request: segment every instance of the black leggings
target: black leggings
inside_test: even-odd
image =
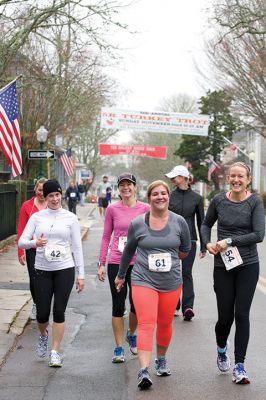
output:
[[[75,215],[76,213],[76,211],[77,201],[73,201],[69,200],[68,205],[68,207],[69,211],[74,213]]]
[[[37,321],[40,323],[47,323],[49,320],[52,298],[54,295],[53,312],[53,321],[57,323],[63,323],[65,320],[65,312],[70,294],[75,280],[75,267],[54,271],[45,271],[36,269],[35,282],[35,288],[37,312]]]
[[[215,327],[217,345],[222,348],[226,347],[226,343],[232,325],[235,319],[235,363],[244,362],[248,345],[250,329],[249,314],[259,275],[259,263],[256,263],[237,267],[229,271],[222,267],[214,267],[214,290],[216,294],[218,311],[218,320]]]
[[[35,269],[34,265],[35,263],[36,249],[31,248],[31,249],[26,250],[26,260],[29,277],[30,290],[32,298],[34,303],[36,303],[35,294],[35,289],[34,285],[35,277]]]
[[[114,282],[118,272],[119,266],[118,264],[108,264],[108,277],[111,291],[112,299],[112,317],[123,317],[125,306],[125,302],[127,295],[127,285],[129,289],[129,293],[130,311],[135,315],[135,310],[132,298],[131,281],[131,273],[133,266],[129,266],[125,279],[124,285],[118,293],[117,291]]]
[[[193,264],[195,259],[197,246],[196,241],[191,241],[191,249],[189,252],[188,256],[183,260],[182,261],[182,277],[183,281],[182,294],[182,309],[183,315],[187,308],[189,308],[193,309],[194,301],[195,297],[193,281],[192,270]],[[180,309],[181,297],[180,298],[177,306],[177,310],[179,310]]]

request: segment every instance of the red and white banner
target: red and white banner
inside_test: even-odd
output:
[[[201,136],[208,136],[209,115],[177,113],[161,111],[156,111],[152,112],[142,111],[122,110],[113,108],[107,108],[105,107],[101,109],[101,128],[108,129],[128,130],[148,132],[155,132],[175,134],[185,134]]]
[[[132,155],[137,156],[154,158],[166,160],[167,156],[167,146],[149,146],[127,145],[121,145],[103,144],[99,144],[98,148],[99,154],[103,156],[118,155]]]

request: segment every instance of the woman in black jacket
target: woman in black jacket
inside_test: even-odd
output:
[[[204,218],[204,208],[203,197],[191,189],[189,182],[190,173],[187,168],[181,165],[177,165],[172,171],[164,175],[169,178],[176,187],[171,193],[169,205],[169,210],[184,217],[189,227],[191,238],[191,249],[188,256],[182,262],[182,276],[183,280],[182,299],[182,311],[185,321],[190,321],[194,316],[193,306],[195,297],[192,273],[192,269],[196,254],[197,242],[197,236],[195,224],[195,217],[197,221],[197,226],[200,238],[200,250],[199,257],[202,258],[205,256],[206,252],[201,239],[200,228]],[[180,307],[180,302],[177,306],[177,311]]]

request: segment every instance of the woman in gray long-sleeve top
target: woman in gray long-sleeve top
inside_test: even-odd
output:
[[[131,260],[137,250],[136,261],[131,275],[132,295],[138,322],[138,333],[137,344],[140,369],[138,376],[138,388],[147,390],[152,384],[149,369],[152,353],[154,330],[156,326],[157,356],[155,362],[157,376],[167,376],[171,374],[166,362],[166,353],[171,340],[172,332],[172,324],[175,308],[181,293],[182,283],[182,275],[179,260],[185,258],[190,250],[191,240],[188,226],[184,218],[168,210],[169,202],[169,187],[164,181],[155,181],[148,186],[147,195],[151,208],[149,212],[134,219],[129,226],[126,246],[123,252],[115,282],[118,290],[123,286],[127,270]]]
[[[262,200],[257,194],[252,194],[246,189],[251,181],[250,169],[245,163],[237,162],[231,165],[227,178],[230,186],[230,191],[226,193],[221,193],[214,197],[209,207],[201,229],[203,240],[209,252],[214,255],[214,288],[217,300],[218,318],[215,328],[218,356],[217,354],[217,364],[220,371],[225,372],[230,369],[230,361],[227,351],[227,340],[232,325],[235,319],[235,364],[232,381],[239,384],[251,383],[244,368],[244,362],[249,339],[249,313],[259,275],[259,262],[256,244],[263,241],[265,230],[265,218]],[[217,231],[218,239],[217,243],[211,243],[211,227],[218,221]]]

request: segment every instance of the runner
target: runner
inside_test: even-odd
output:
[[[36,252],[35,269],[36,273],[35,280],[35,291],[37,311],[37,320],[40,333],[37,349],[37,355],[41,358],[46,357],[48,346],[48,329],[51,304],[53,298],[52,346],[49,363],[50,367],[62,367],[62,358],[59,352],[61,342],[63,338],[65,326],[65,312],[70,294],[75,280],[75,264],[77,271],[76,288],[79,293],[84,287],[84,271],[80,227],[76,215],[66,210],[61,207],[62,189],[57,181],[53,180],[47,180],[43,186],[43,194],[47,202],[47,209],[36,213],[31,216],[22,235],[19,240],[19,247],[27,249],[36,248]],[[72,256],[71,251],[73,252],[74,260]]]
[[[107,189],[110,187],[110,183],[108,181],[108,177],[107,175],[103,175],[102,178],[102,182],[98,185],[97,190],[98,204],[100,216],[101,217],[104,219],[107,207],[108,207],[109,201],[108,203],[108,198],[106,197],[107,193]]]
[[[168,210],[170,190],[165,182],[159,180],[150,184],[147,190],[147,196],[151,208],[149,212],[134,219],[129,226],[127,244],[124,250],[115,282],[117,290],[123,290],[128,267],[132,258],[137,250],[136,262],[132,271],[132,293],[138,321],[138,338],[137,343],[140,368],[138,375],[138,388],[147,390],[152,384],[149,368],[152,353],[154,330],[157,324],[156,340],[157,344],[157,357],[155,361],[155,367],[158,376],[169,376],[171,372],[167,365],[165,356],[172,337],[172,323],[174,316],[174,312],[180,296],[182,285],[182,277],[180,265],[180,260],[186,257],[190,249],[190,237],[189,230],[184,218]]]
[[[77,187],[74,182],[75,181],[70,181],[69,186],[66,191],[65,194],[65,199],[67,200],[68,206],[69,211],[74,213],[75,215],[76,213],[76,207],[79,200],[80,202],[80,196],[79,191]]]
[[[131,272],[135,260],[134,256],[125,278],[126,282],[122,290],[117,293],[114,282],[118,271],[120,260],[127,238],[128,227],[133,218],[146,212],[150,208],[148,204],[141,202],[136,199],[136,180],[135,176],[129,173],[124,173],[117,178],[118,189],[122,200],[112,204],[107,208],[100,251],[98,275],[99,281],[104,281],[106,273],[105,268],[108,250],[111,241],[111,247],[108,262],[108,276],[112,298],[112,325],[116,346],[114,350],[113,363],[120,363],[125,361],[125,357],[123,345],[124,339],[124,323],[125,301],[127,294],[127,285],[129,289],[130,310],[129,315],[129,328],[126,334],[126,340],[129,344],[131,353],[137,355],[136,340],[136,333],[137,323],[134,306],[132,301],[131,286]]]
[[[200,228],[204,218],[204,205],[202,196],[192,190],[189,183],[190,181],[190,174],[187,168],[181,165],[177,165],[173,170],[166,174],[166,177],[170,178],[172,183],[176,186],[170,196],[169,209],[175,213],[184,217],[190,229],[191,241],[191,249],[188,256],[182,262],[182,276],[183,280],[182,295],[182,313],[185,321],[190,321],[194,316],[194,311],[193,309],[195,296],[194,289],[192,272],[193,264],[195,259],[197,246],[197,236],[195,224],[195,219],[196,217],[200,241],[200,249],[199,258],[205,257],[206,253],[202,241],[200,232]],[[180,302],[179,300],[176,310],[175,315],[178,316],[178,311],[180,308]]]
[[[31,199],[24,202],[21,207],[19,215],[17,233],[17,241],[18,241],[23,232],[28,221],[32,214],[41,210],[47,208],[47,204],[43,195],[43,184],[48,180],[43,177],[37,181],[34,188],[35,194]],[[35,274],[35,270],[34,266],[36,253],[36,249],[32,248],[25,251],[18,247],[18,258],[21,265],[23,266],[27,263],[28,275],[29,273],[30,290],[33,302],[30,318],[32,320],[36,320],[36,305],[34,284]]]
[[[245,369],[244,364],[249,338],[249,313],[259,275],[259,262],[256,244],[263,241],[265,230],[265,215],[262,200],[257,194],[252,194],[246,189],[251,181],[250,168],[245,163],[237,162],[231,165],[227,179],[231,189],[226,193],[221,193],[215,196],[210,205],[201,229],[203,240],[209,252],[214,255],[214,290],[217,298],[218,318],[215,328],[217,347],[217,364],[220,371],[225,372],[230,369],[230,359],[228,353],[228,345],[227,340],[233,323],[235,320],[235,363],[232,380],[238,384],[248,384],[250,381]],[[216,221],[218,221],[217,242],[211,243],[211,230]]]

